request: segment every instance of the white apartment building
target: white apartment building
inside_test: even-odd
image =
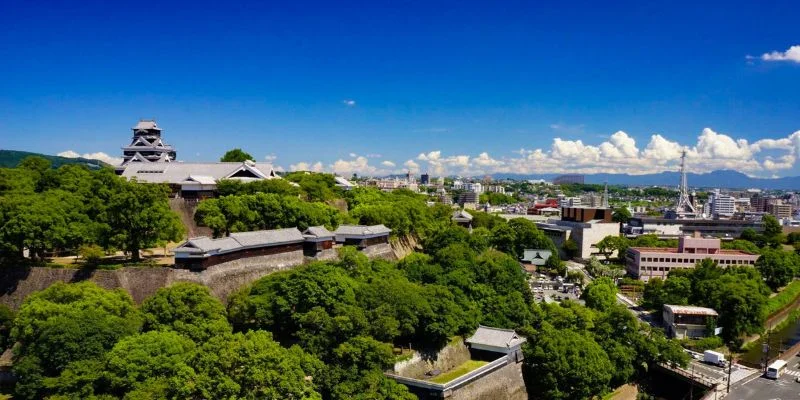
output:
[[[498,193],[505,194],[505,187],[504,187],[500,185],[488,185],[486,189],[487,192],[494,193]]]
[[[711,216],[732,217],[736,210],[736,199],[732,196],[720,193],[719,190],[715,190],[714,193],[710,194],[708,201],[704,209],[707,215]]]

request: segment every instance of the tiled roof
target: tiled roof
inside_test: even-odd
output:
[[[248,170],[260,178],[269,180],[273,173],[272,165],[241,162],[192,163],[174,162],[145,162],[137,163],[133,162],[126,165],[122,176],[128,179],[136,178],[139,182],[152,183],[164,183],[179,184],[190,177],[202,177],[216,181],[229,177],[242,170]]]
[[[488,346],[508,348],[514,347],[526,341],[526,339],[516,334],[515,330],[488,327],[484,326],[479,326],[475,333],[471,337],[466,340],[467,343],[487,345]]]
[[[300,231],[296,228],[287,228],[283,229],[267,230],[231,233],[230,237],[236,240],[244,247],[249,247],[282,244],[300,242],[304,241],[304,237]]]
[[[457,210],[453,212],[452,218],[455,219],[461,219],[468,220],[472,221],[473,217],[471,214],[464,210]]]
[[[155,121],[153,120],[140,120],[137,124],[133,129],[136,130],[161,130],[157,125]]]
[[[381,224],[379,225],[366,226],[364,225],[340,225],[334,233],[336,235],[372,235],[389,234],[392,230]]]
[[[203,236],[204,237],[191,238],[174,249],[173,252],[178,253],[203,254],[208,253],[224,253],[246,248],[271,246],[292,243],[304,242],[305,238],[301,232],[296,228],[287,228],[285,229],[267,230],[233,233],[228,237],[214,239]]]
[[[196,182],[201,184],[212,185],[216,183],[215,179],[213,177],[202,175],[190,175],[189,177],[184,180],[184,182]]]
[[[314,226],[306,229],[305,233],[303,234],[311,236],[318,238],[331,238],[335,235],[323,226]]]

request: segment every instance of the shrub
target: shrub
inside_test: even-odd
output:
[[[106,255],[103,250],[100,246],[93,244],[88,245],[83,245],[79,248],[78,253],[80,257],[84,259],[87,264],[92,265],[97,265],[101,259]]]

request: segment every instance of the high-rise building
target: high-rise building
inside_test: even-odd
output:
[[[420,178],[420,184],[424,185],[428,185],[430,181],[430,178],[428,174],[427,173],[423,173]]]
[[[707,210],[712,216],[727,217],[732,217],[736,210],[736,199],[732,196],[720,193],[718,189],[709,196]]]
[[[772,215],[779,219],[790,219],[792,216],[792,206],[789,204],[780,204],[774,203],[776,204],[769,204],[767,207],[767,212]]]
[[[122,148],[123,152],[123,161],[121,167],[133,162],[168,162],[175,161],[176,157],[176,152],[173,147],[164,143],[161,136],[161,130],[154,120],[140,120],[135,127],[132,128],[133,133],[133,137],[130,145]]]

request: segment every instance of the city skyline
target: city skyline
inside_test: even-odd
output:
[[[800,123],[797,119],[800,102],[800,39],[793,30],[792,17],[800,8],[792,3],[689,7],[674,3],[668,8],[632,3],[601,7],[511,4],[492,8],[473,3],[411,3],[400,6],[349,3],[290,7],[216,5],[196,8],[177,3],[143,6],[82,4],[39,9],[27,4],[14,4],[0,19],[9,29],[0,34],[0,47],[7,62],[0,69],[5,81],[0,92],[0,127],[4,132],[0,148],[99,158],[114,162],[130,138],[130,128],[141,118],[155,118],[163,128],[166,142],[176,147],[179,161],[217,160],[227,149],[238,147],[284,170],[305,169],[351,174],[382,175],[410,170],[438,175],[480,175],[490,173],[649,173],[676,170],[684,146],[692,173],[731,168],[756,177],[800,176]]]

